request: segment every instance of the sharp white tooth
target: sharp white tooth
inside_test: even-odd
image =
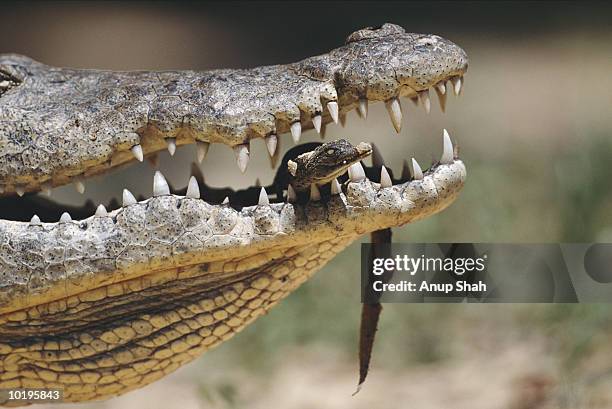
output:
[[[349,167],[348,171],[351,182],[357,182],[365,179],[366,178],[364,169],[363,169],[362,165],[358,162],[356,162]]]
[[[339,118],[339,114],[338,105],[336,101],[331,101],[327,103],[327,107],[329,112],[332,119],[335,124],[338,124]]]
[[[230,201],[229,199],[230,198],[226,196],[223,201],[222,204],[224,205],[228,205]]]
[[[128,190],[127,189],[123,189],[122,199],[122,203],[123,207],[126,207],[130,205],[136,204],[137,202],[135,198],[132,193]]]
[[[17,187],[15,188],[15,192],[16,192],[18,196],[22,197],[25,193],[25,189],[22,187]]]
[[[321,199],[321,195],[319,189],[316,184],[311,184],[310,193],[310,200],[317,201],[318,201]]]
[[[143,162],[144,157],[143,152],[142,146],[140,144],[136,144],[138,145],[135,145],[130,149],[133,155],[139,162]]]
[[[426,90],[418,92],[419,98],[427,114],[428,113],[429,114],[431,109],[431,105],[429,93],[429,90]]]
[[[176,148],[176,138],[167,138],[166,141],[167,145],[167,149],[171,156],[172,156],[175,154]]]
[[[202,163],[208,152],[210,144],[208,142],[198,141],[196,143],[196,152],[197,162]]]
[[[294,143],[298,143],[300,139],[301,135],[301,125],[300,121],[292,123],[290,129],[292,138],[293,138]]]
[[[35,215],[31,218],[30,223],[30,225],[35,226],[41,225],[41,221],[39,217],[36,215]]]
[[[170,191],[169,186],[165,178],[160,171],[156,171],[154,176],[153,187],[153,196],[156,197],[156,196],[169,195]]]
[[[444,129],[443,134],[443,151],[440,162],[443,164],[449,164],[453,163],[454,159],[454,151],[451,139],[446,129]]]
[[[290,202],[294,202],[297,200],[297,196],[296,193],[291,184],[288,185],[287,194],[287,201]]]
[[[248,145],[238,145],[233,148],[236,158],[238,167],[243,174],[245,172],[249,161],[249,149]]]
[[[445,83],[439,83],[435,88],[436,93],[438,97],[439,105],[442,112],[445,112],[446,101],[447,99],[446,88],[444,84]]]
[[[368,112],[368,99],[366,98],[361,98],[359,101],[358,109],[362,118],[365,119],[367,118]]]
[[[389,174],[384,165],[381,168],[381,173],[380,182],[381,188],[385,188],[390,187],[392,186],[392,182]]]
[[[108,214],[107,210],[104,205],[100,204],[97,208],[95,214],[95,216],[100,217],[106,217]]]
[[[265,138],[265,141],[268,152],[271,158],[272,157],[273,157],[276,151],[277,147],[278,140],[276,135],[272,134]]]
[[[402,115],[402,111],[399,99],[397,98],[393,98],[385,102],[388,113],[392,123],[397,133],[399,133],[401,129]]]
[[[60,223],[67,223],[72,221],[72,219],[69,213],[68,212],[64,212],[61,216],[59,220]]]
[[[264,187],[262,187],[260,191],[259,199],[258,201],[258,205],[269,205],[269,198],[267,193]]]
[[[347,116],[347,115],[343,113],[342,115],[341,113],[339,118],[341,126],[344,127],[346,126]]]
[[[76,179],[74,183],[75,189],[76,189],[78,193],[83,194],[85,191],[85,187],[84,183],[80,180]]]
[[[200,191],[199,186],[197,180],[194,176],[191,176],[189,180],[188,186],[187,188],[186,197],[190,198],[199,199],[200,197]]]
[[[454,95],[458,96],[460,94],[462,86],[462,78],[460,77],[454,77],[450,79],[453,85],[453,89]]]
[[[320,134],[321,130],[322,118],[320,114],[316,114],[312,119],[313,124],[316,131]]]
[[[413,158],[412,157],[413,175],[415,176],[413,176],[415,180],[422,180],[423,178],[423,173],[421,168],[417,161]]]
[[[331,183],[331,193],[332,195],[336,195],[340,193],[341,191],[341,186],[337,179],[333,179],[333,180]]]

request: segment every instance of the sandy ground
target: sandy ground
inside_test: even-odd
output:
[[[288,409],[325,408],[369,409],[375,407],[394,409],[414,408],[425,409],[453,408],[458,409],[602,409],[612,406],[612,392],[609,387],[611,378],[587,385],[558,377],[559,363],[547,353],[544,340],[531,339],[503,347],[482,349],[476,345],[465,345],[464,355],[435,364],[417,365],[399,370],[393,370],[374,366],[362,390],[355,396],[351,396],[355,390],[356,366],[340,358],[333,350],[324,348],[306,348],[283,352],[286,359],[282,366],[260,377],[235,368],[207,366],[197,362],[155,384],[117,398],[102,402],[78,405],[82,409],[132,409],[136,408],[159,409],[244,408],[257,409],[280,408]],[[57,408],[59,405],[42,405],[41,409]]]

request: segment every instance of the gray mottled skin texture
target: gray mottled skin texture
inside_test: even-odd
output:
[[[126,200],[121,208],[82,219],[47,223],[0,220],[0,388],[63,388],[65,400],[75,402],[104,399],[142,387],[170,373],[228,339],[285,297],[361,234],[422,219],[449,206],[460,192],[466,177],[465,165],[452,152],[449,139],[441,159],[421,176],[384,186],[356,172],[336,194],[304,203],[268,203],[265,193],[259,204],[237,210],[227,205],[211,204],[192,191],[180,197],[158,189],[157,196],[141,202]],[[298,120],[307,128],[313,115],[322,113],[324,123],[330,120],[324,103],[336,100],[342,113],[355,107],[359,99],[386,101],[402,95],[408,96],[465,74],[467,57],[459,47],[437,36],[408,34],[393,24],[377,29],[364,29],[352,34],[343,47],[292,65],[207,72],[124,73],[55,69],[18,56],[0,56],[0,184],[6,196],[20,189],[37,192],[43,183],[64,184],[76,175],[98,173],[133,159],[128,149],[140,142],[146,154],[165,148],[163,137],[176,137],[179,144],[200,140],[234,145],[247,143],[251,138],[286,132]]]
[[[0,95],[0,189],[11,195],[18,187],[26,191],[38,191],[42,183],[58,186],[66,183],[76,176],[88,177],[131,159],[130,148],[140,142],[146,154],[165,148],[163,138],[176,137],[179,144],[192,143],[196,140],[232,145],[249,144],[250,139],[287,132],[291,124],[300,121],[305,129],[312,126],[311,117],[322,113],[323,123],[331,121],[325,103],[336,100],[342,113],[353,109],[359,98],[364,97],[371,101],[385,101],[398,96],[412,96],[418,91],[428,89],[439,82],[464,73],[467,67],[467,58],[463,50],[449,41],[437,36],[405,33],[399,26],[387,25],[377,30],[362,30],[352,34],[345,45],[326,54],[309,58],[297,63],[240,70],[145,72],[116,72],[52,68],[23,56],[0,55],[0,69],[8,84]]]

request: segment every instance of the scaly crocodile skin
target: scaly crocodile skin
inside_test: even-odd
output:
[[[210,204],[189,190],[185,197],[170,194],[162,184],[151,199],[138,202],[125,193],[123,207],[78,221],[65,217],[55,223],[0,221],[0,388],[62,387],[66,401],[79,402],[111,397],[149,384],[235,334],[291,292],[351,242],[366,233],[419,220],[444,209],[455,200],[466,179],[466,168],[454,153],[449,137],[445,137],[441,161],[408,180],[391,180],[382,167],[379,182],[367,179],[358,165],[341,188],[299,204],[276,197],[277,203],[269,203],[265,191],[259,204],[237,210],[225,204]],[[299,124],[307,129],[317,115],[324,123],[333,120],[335,106],[341,114],[358,106],[364,114],[364,101],[385,101],[397,130],[402,119],[398,96],[417,96],[428,105],[428,87],[443,90],[448,79],[458,92],[468,59],[460,48],[441,37],[406,33],[398,26],[386,25],[378,29],[364,29],[352,34],[344,46],[329,53],[285,66],[207,72],[121,73],[56,69],[16,56],[0,56],[0,190],[6,195],[35,191],[96,174],[133,159],[130,149],[139,144],[148,155],[166,147],[165,138],[176,138],[177,143],[220,142],[240,149],[239,162],[245,158],[243,148],[253,137],[271,138]]]

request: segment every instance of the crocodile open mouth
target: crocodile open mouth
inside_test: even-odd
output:
[[[279,135],[273,134],[265,137],[265,143],[272,163],[278,166],[273,184],[263,187],[258,185],[239,190],[228,187],[215,187],[207,185],[197,164],[192,162],[191,171],[192,176],[187,186],[180,188],[170,187],[160,172],[156,172],[153,192],[158,195],[163,193],[201,198],[212,205],[219,204],[228,205],[238,210],[244,207],[265,203],[294,202],[297,198],[286,177],[288,161],[314,149],[323,143],[299,144],[289,150],[278,165]],[[51,200],[51,185],[42,183],[40,195],[28,194],[16,187],[15,195],[0,197],[0,214],[4,220],[42,222],[81,220],[93,215],[100,216],[136,201],[145,201],[145,197],[140,195],[136,198],[128,191],[124,189],[121,200],[114,198],[107,203],[96,205],[89,199],[83,206],[68,206]],[[422,179],[424,175],[432,173],[440,162],[434,162],[424,171],[413,157],[410,163],[405,159],[401,171],[396,174],[390,169],[385,168],[381,153],[375,146],[371,167],[361,163],[361,171],[355,170],[357,174],[363,173],[370,180],[384,185],[405,183],[409,181]],[[333,123],[345,122],[348,111],[355,109],[361,118],[367,119],[369,102],[365,97],[354,101],[340,92],[338,99],[348,104],[339,106],[336,101],[327,101],[327,111]],[[452,92],[457,96],[462,92],[463,77],[454,75],[436,82],[432,87],[438,96],[440,108],[444,113],[448,94]],[[197,160],[200,164],[206,157],[210,144],[190,137],[162,138],[169,153],[174,156],[178,143],[182,144],[195,143]],[[303,129],[313,128],[324,137],[326,123],[322,123],[322,113],[317,113],[309,122],[304,118],[288,127],[294,142],[298,143]],[[416,106],[422,106],[426,113],[431,111],[430,89],[416,91],[400,86],[399,95],[409,95],[409,100]],[[385,105],[393,128],[399,133],[402,122],[402,107],[399,96],[386,101]],[[244,173],[249,161],[249,145],[236,145],[234,149],[237,165]],[[311,194],[317,200],[328,200],[333,190],[337,194],[340,188],[331,183],[314,186],[320,190]],[[138,143],[127,151],[117,150],[114,157],[130,155],[132,160],[143,161],[145,157],[142,146]],[[77,191],[84,194],[86,180],[82,177],[71,178]],[[351,171],[337,172],[338,181],[345,186]],[[148,144],[146,152],[155,157],[158,151],[165,148]],[[449,134],[444,130],[444,149],[453,149]],[[151,124],[144,129],[158,133],[158,125]],[[299,195],[308,201],[311,195]],[[113,169],[112,163],[107,163],[108,169]],[[122,164],[131,163],[123,158]]]
[[[366,119],[370,102],[384,102],[395,130],[399,133],[402,122],[401,96],[430,111],[430,90],[436,91],[443,111],[448,93],[460,94],[468,58],[461,48],[440,36],[406,33],[401,27],[389,24],[352,33],[342,47],[297,63],[241,70],[149,72],[118,72],[57,69],[21,56],[0,54],[0,388],[63,388],[65,401],[78,402],[108,398],[152,383],[236,334],[283,299],[362,234],[417,221],[447,208],[458,196],[467,174],[447,131],[443,131],[440,159],[424,170],[413,158],[398,173],[386,168],[377,147],[363,143],[354,147],[345,141],[297,145],[305,128],[324,133],[326,124],[340,122],[353,109]],[[87,178],[148,157],[166,149],[173,155],[178,145],[195,144],[197,161],[203,161],[212,142],[233,148],[239,169],[244,172],[248,166],[251,140],[262,139],[278,169],[273,184],[237,190],[207,186],[195,164],[185,188],[173,189],[159,171],[154,175],[152,198],[137,197],[124,188],[120,200],[69,208],[37,193],[70,183],[83,193]],[[281,135],[290,134],[296,146],[280,161]],[[371,154],[371,167],[361,162]]]
[[[390,168],[385,167],[381,152],[372,144],[374,152],[370,167],[363,162],[357,162],[332,175],[333,181],[329,183],[312,184],[306,192],[297,193],[287,180],[287,162],[303,153],[308,152],[319,146],[325,146],[324,143],[305,143],[288,150],[276,171],[273,183],[266,186],[255,185],[244,189],[234,189],[230,187],[214,187],[207,184],[199,167],[195,162],[191,164],[191,176],[186,187],[176,188],[168,183],[161,172],[156,171],[153,181],[153,195],[158,196],[166,194],[201,199],[212,205],[227,205],[239,211],[245,207],[275,203],[299,203],[304,204],[311,200],[326,202],[334,195],[345,189],[349,181],[357,181],[366,178],[384,188],[421,180],[427,175],[432,174],[441,163],[450,164],[457,155],[448,133],[444,130],[443,146],[444,152],[440,161],[434,162],[427,169],[422,169],[416,159],[411,158],[411,165],[405,159],[401,171],[396,173]],[[0,214],[4,220],[38,223],[52,223],[62,221],[83,220],[93,216],[100,217],[122,207],[147,200],[142,194],[136,197],[125,188],[121,200],[113,198],[108,203],[96,205],[89,199],[81,206],[70,206],[54,201],[50,194],[28,194],[24,196],[0,197]]]

